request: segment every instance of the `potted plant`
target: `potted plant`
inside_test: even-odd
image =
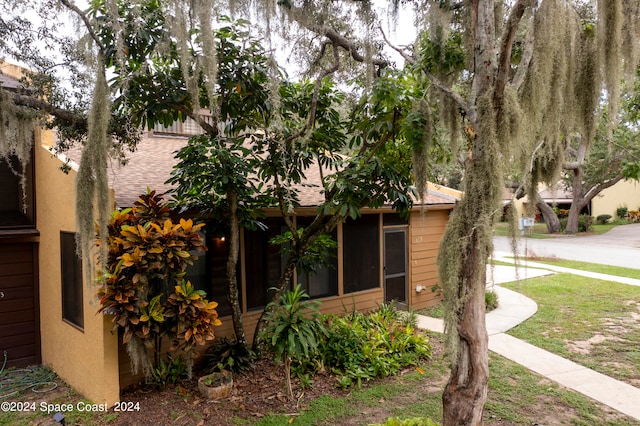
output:
[[[211,373],[211,374],[200,377],[198,381],[198,387],[202,396],[210,400],[215,400],[227,397],[230,394],[233,387],[233,380],[232,373],[227,370],[220,370],[222,371]]]

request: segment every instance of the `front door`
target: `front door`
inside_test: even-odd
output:
[[[407,228],[393,228],[384,230],[384,278],[385,302],[389,302],[394,301],[403,304],[407,303]]]
[[[38,297],[37,258],[37,247],[35,243],[20,243],[4,244],[0,243],[0,366],[6,361],[6,367],[23,367],[28,365],[40,363],[40,343]]]

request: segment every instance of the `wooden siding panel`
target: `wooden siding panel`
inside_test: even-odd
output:
[[[37,271],[37,262],[36,245],[32,243],[14,243],[0,244],[0,355],[6,352],[7,360],[7,366],[21,367],[40,362],[39,315],[38,306]]]
[[[409,251],[410,261],[410,274],[409,305],[414,309],[420,309],[435,305],[441,301],[441,292],[432,290],[438,283],[437,260],[440,242],[448,219],[449,211],[428,211],[424,213],[417,212],[412,215],[410,223],[410,242],[411,246]],[[420,293],[416,291],[417,286],[425,287]]]

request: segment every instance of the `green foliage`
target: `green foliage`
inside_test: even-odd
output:
[[[325,331],[320,321],[318,312],[319,302],[308,300],[309,296],[305,293],[299,283],[294,289],[283,293],[277,302],[272,302],[267,306],[265,317],[266,325],[261,338],[266,340],[266,349],[275,355],[276,359],[282,362],[285,367],[285,377],[290,399],[293,398],[291,383],[291,364],[293,360],[306,363],[310,361],[316,354],[318,347],[318,337],[324,335]]]
[[[319,302],[308,300],[309,296],[305,293],[299,283],[293,290],[283,293],[278,302],[272,302],[271,306],[267,308],[267,326],[265,330],[265,337],[267,341],[267,348],[281,360],[290,359],[306,359],[315,354],[318,345],[316,335],[324,331],[318,319],[318,312]]]
[[[486,312],[489,312],[497,308],[499,304],[499,299],[497,293],[494,291],[486,291],[485,294],[485,302]]]
[[[446,39],[439,37],[435,37],[424,32],[419,36],[417,50],[419,54],[419,62],[421,67],[426,70],[435,75],[445,75],[459,72],[465,67],[465,56],[464,45],[462,35],[459,31],[451,31]]]
[[[626,219],[628,212],[629,208],[625,206],[621,206],[616,209],[616,216],[620,219]]]
[[[149,383],[155,386],[163,389],[170,385],[174,385],[187,377],[187,366],[181,355],[175,357],[168,353],[166,354],[167,360],[161,359],[158,365],[154,367],[152,372],[153,376]]]
[[[209,347],[204,355],[205,359],[204,371],[208,374],[219,371],[224,370],[230,371],[234,373],[240,373],[248,371],[253,368],[253,362],[256,357],[255,353],[248,348],[246,344],[242,344],[235,340],[231,340],[225,337]]]
[[[601,214],[596,217],[596,222],[599,224],[605,224],[609,223],[609,222],[612,217],[611,215],[607,214]]]
[[[162,336],[167,336],[180,342],[175,349],[185,349],[190,374],[191,352],[195,346],[214,339],[213,327],[220,325],[216,309],[217,303],[207,301],[205,292],[194,289],[190,282],[184,280],[187,266],[193,264],[194,253],[205,250],[204,242],[199,232],[203,224],[196,225],[190,220],[180,219],[179,223],[174,223],[169,217],[169,210],[161,195],[150,191],[141,195],[132,208],[113,212],[108,228],[108,256],[105,268],[100,277],[101,286],[98,291],[101,306],[98,312],[113,316],[114,328],[121,331],[135,371],[140,365],[149,380],[158,375],[152,370],[146,347],[154,347],[155,368],[163,369],[159,354]]]
[[[339,374],[338,385],[343,388],[354,386],[360,387],[363,382],[378,377],[385,377],[393,374],[410,365],[414,365],[421,359],[431,357],[431,347],[427,336],[417,331],[404,316],[388,305],[384,305],[367,315],[356,311],[342,317],[333,315],[324,316],[328,335],[320,344],[320,354],[324,366]]]
[[[299,273],[303,272],[307,273],[316,271],[320,267],[334,265],[329,258],[337,247],[337,243],[328,235],[322,234],[313,241],[301,254],[297,265]],[[286,256],[290,253],[293,240],[293,235],[289,230],[282,234],[272,238],[269,242],[274,245],[281,245],[280,252]],[[305,229],[300,226],[297,230],[298,238],[302,237]]]
[[[400,418],[390,418],[384,423],[370,425],[373,426],[437,426],[439,424],[428,418],[421,418],[415,417],[417,418],[398,419]]]
[[[590,231],[593,224],[593,220],[594,220],[593,216],[588,215],[584,214],[585,215],[580,215],[578,219],[578,232],[588,232]]]

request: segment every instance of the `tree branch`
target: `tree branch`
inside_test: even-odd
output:
[[[76,13],[84,23],[87,30],[89,34],[101,51],[104,51],[104,46],[103,44],[96,34],[90,22],[85,13],[82,12],[76,5],[72,3],[68,0],[61,0],[61,3],[69,9]]]
[[[503,98],[505,86],[508,80],[511,62],[511,55],[513,43],[520,22],[527,8],[532,7],[536,2],[532,0],[518,0],[512,8],[507,20],[505,27],[505,31],[501,39],[501,45],[499,55],[495,88],[494,93],[494,103]]]
[[[584,165],[588,142],[582,138],[582,136],[578,134],[574,134],[573,137],[579,140],[579,144],[577,150],[571,147],[567,147],[566,151],[571,154],[575,157],[575,161],[567,161],[563,162],[563,168],[569,170],[575,170]]]
[[[535,34],[533,29],[533,25],[531,25],[526,34],[525,39],[523,54],[514,76],[511,83],[515,90],[518,91],[524,82],[526,76],[533,56],[535,38]]]
[[[416,59],[411,56],[409,56],[405,50],[392,44],[388,39],[381,26],[379,26],[379,30],[381,33],[385,42],[388,43],[386,44],[397,52],[404,58],[406,62],[412,65],[416,65]]]
[[[476,112],[474,108],[458,93],[454,91],[454,90],[447,86],[434,75],[425,69],[422,70],[433,85],[440,90],[454,101],[465,113],[470,122],[475,123],[476,117]]]
[[[86,129],[87,125],[87,121],[86,118],[78,114],[59,108],[58,108],[47,102],[34,97],[11,93],[14,104],[31,108],[45,112],[75,127],[82,129]]]
[[[589,188],[584,197],[585,205],[590,201],[597,195],[606,189],[614,185],[623,179],[622,172],[612,179],[604,181],[600,183]]]
[[[305,28],[310,31],[323,36],[329,40],[334,47],[339,47],[348,52],[352,59],[358,62],[363,63],[367,62],[367,58],[360,53],[356,45],[346,37],[338,33],[335,29],[322,25],[310,22],[307,18],[308,13],[301,8],[291,5],[288,9],[289,15],[292,19]],[[371,63],[379,68],[385,68],[391,64],[386,60],[379,58],[371,58]]]

